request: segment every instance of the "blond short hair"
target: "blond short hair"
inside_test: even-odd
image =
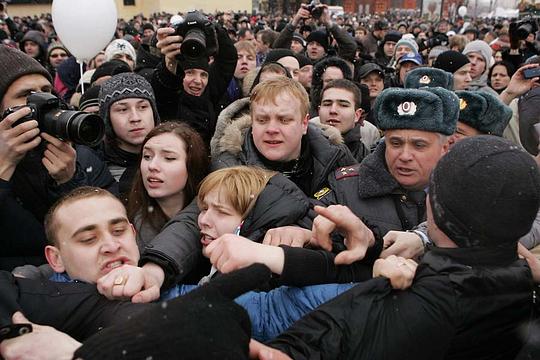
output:
[[[252,209],[259,195],[265,187],[270,178],[277,173],[257,167],[241,166],[221,169],[211,173],[201,182],[197,199],[200,208],[204,200],[208,193],[213,190],[218,189],[220,198],[229,203],[236,212],[240,213],[243,220],[247,216]]]
[[[270,101],[275,104],[278,96],[282,94],[288,94],[299,100],[302,119],[309,113],[309,97],[305,89],[299,82],[287,77],[281,77],[273,79],[258,84],[252,91],[250,99],[251,107],[252,108],[254,103],[264,103]]]
[[[237,42],[234,45],[237,51],[237,52],[244,51],[253,56],[256,56],[256,48],[252,41],[244,40]]]

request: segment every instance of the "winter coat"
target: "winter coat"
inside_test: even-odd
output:
[[[251,119],[249,114],[245,114],[249,100],[241,99],[232,104],[221,113],[216,128],[216,132],[211,142],[212,170],[239,165],[250,165],[269,168],[267,160],[262,157],[254,145],[251,133]],[[304,171],[310,174],[303,176],[287,175],[309,197],[313,196],[313,191],[322,187],[328,182],[328,178],[335,168],[357,163],[345,146],[341,144],[342,138],[337,129],[330,127],[325,128],[324,133],[316,125],[310,124],[301,150],[306,154],[309,150],[309,158],[305,160],[309,167]],[[279,171],[278,167],[269,169]]]
[[[199,211],[195,200],[167,223],[161,231],[146,247],[141,257],[141,263],[152,262],[158,264],[164,269],[166,276],[166,284],[170,285],[181,282],[195,268],[202,259],[202,254],[200,240],[200,234],[197,222]],[[309,207],[309,202],[306,196],[291,182],[282,175],[278,174],[271,178],[259,196],[252,211],[247,216],[241,228],[240,235],[249,238],[254,241],[261,242],[267,230],[272,228],[289,225],[298,225],[305,228],[311,228],[311,220],[308,215]]]
[[[186,122],[196,130],[208,144],[214,132],[219,108],[219,101],[225,93],[230,82],[233,77],[237,60],[237,51],[226,32],[221,26],[216,26],[219,46],[219,52],[210,66],[208,83],[203,93],[199,96],[190,95],[184,91],[182,84],[184,72],[179,64],[176,75],[170,72],[162,60],[154,72],[151,83],[155,94],[157,105],[162,121],[174,120]]]
[[[540,116],[538,111],[540,104],[540,88],[533,88],[518,100],[519,124],[519,134],[523,147],[530,153],[534,155],[538,155],[539,140],[538,142],[539,136],[535,130],[534,125],[540,122]]]
[[[81,341],[97,332],[100,328],[109,326],[119,321],[123,322],[134,314],[162,304],[133,304],[129,302],[108,301],[97,292],[94,285],[73,281],[63,274],[55,274],[52,281],[21,279],[13,278],[8,272],[0,272],[0,290],[4,297],[0,305],[0,317],[19,309],[32,321],[45,325],[52,325],[56,328]],[[282,286],[267,292],[258,292],[250,291],[234,300],[247,311],[251,321],[252,337],[262,342],[274,338],[307,313],[353,287],[356,284],[327,284],[300,288]],[[167,301],[186,294],[197,288],[197,285],[178,285],[163,295],[160,300]],[[44,312],[39,310],[44,308],[52,310]],[[186,325],[196,327],[196,323]]]
[[[356,215],[365,219],[372,224],[378,227],[382,235],[391,230],[398,230],[402,231],[411,229],[425,219],[425,203],[426,193],[422,191],[408,191],[402,188],[387,169],[385,158],[386,145],[382,142],[361,164],[336,170],[334,176],[330,178],[329,188],[321,188],[319,199],[324,205],[337,204],[348,206]]]
[[[486,359],[513,359],[522,345],[524,326],[531,316],[533,297],[530,270],[523,260],[518,260],[515,249],[509,254],[501,254],[499,249],[491,250],[467,248],[445,249],[433,249],[426,254],[417,269],[412,286],[406,290],[393,290],[387,279],[379,278],[360,284],[310,313],[269,344],[283,351],[296,360],[307,359],[374,359],[461,359],[465,360]]]

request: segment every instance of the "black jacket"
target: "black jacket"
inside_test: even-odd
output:
[[[141,258],[141,264],[148,262],[153,262],[159,265],[164,269],[166,276],[166,282],[165,287],[182,281],[196,268],[202,257],[200,238],[200,233],[197,223],[199,211],[195,200],[166,224],[162,230],[147,246]],[[261,242],[267,230],[272,228],[289,225],[298,225],[305,228],[311,228],[311,218],[308,214],[309,210],[309,202],[306,196],[290,181],[281,174],[277,174],[271,178],[257,199],[255,206],[244,221],[240,234],[254,241]]]
[[[329,188],[319,199],[324,205],[339,204],[347,206],[358,216],[365,219],[370,223],[378,227],[383,235],[392,230],[409,230],[425,220],[425,201],[426,195],[424,191],[408,191],[402,188],[388,171],[386,166],[385,157],[386,144],[382,143],[359,165],[339,168],[330,179]]]
[[[158,65],[153,75],[151,83],[156,97],[156,102],[162,121],[174,120],[186,122],[199,132],[208,144],[214,132],[219,111],[219,101],[225,93],[229,83],[233,77],[237,60],[237,52],[225,29],[220,26],[216,26],[219,46],[219,51],[210,67],[208,83],[202,95],[197,97],[188,94],[183,90],[182,83],[184,74],[181,65],[178,66],[176,75],[168,71],[163,61]]]
[[[269,344],[287,353],[294,359],[355,359],[461,359],[465,360],[482,359],[513,359],[520,349],[523,338],[524,325],[529,318],[532,308],[531,272],[525,262],[517,259],[516,250],[504,255],[497,250],[473,249],[435,249],[428,253],[418,267],[413,285],[405,291],[392,290],[387,279],[379,278],[360,284],[307,315]]]

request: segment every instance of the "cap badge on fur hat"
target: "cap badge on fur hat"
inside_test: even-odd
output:
[[[467,106],[468,105],[466,101],[462,98],[460,98],[460,100],[459,104],[460,110],[464,110]]]
[[[417,107],[415,103],[407,101],[408,102],[404,102],[399,105],[397,110],[399,115],[405,115],[412,116],[416,114]]]
[[[428,75],[424,75],[419,81],[420,84],[424,84],[426,85],[431,83],[431,80],[429,76]]]

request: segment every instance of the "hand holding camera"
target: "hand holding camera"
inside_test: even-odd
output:
[[[165,27],[157,30],[157,41],[156,47],[161,50],[161,54],[165,56],[165,64],[167,68],[171,73],[176,74],[177,63],[177,56],[181,54],[181,46],[183,39],[180,35],[175,35],[176,31],[173,27]]]
[[[0,123],[0,179],[6,180],[10,180],[18,163],[20,162],[27,152],[37,147],[42,139],[38,136],[40,132],[37,121],[33,120],[24,122],[14,126],[14,124],[24,117],[28,116],[31,112],[29,107],[23,107],[5,117]]]

